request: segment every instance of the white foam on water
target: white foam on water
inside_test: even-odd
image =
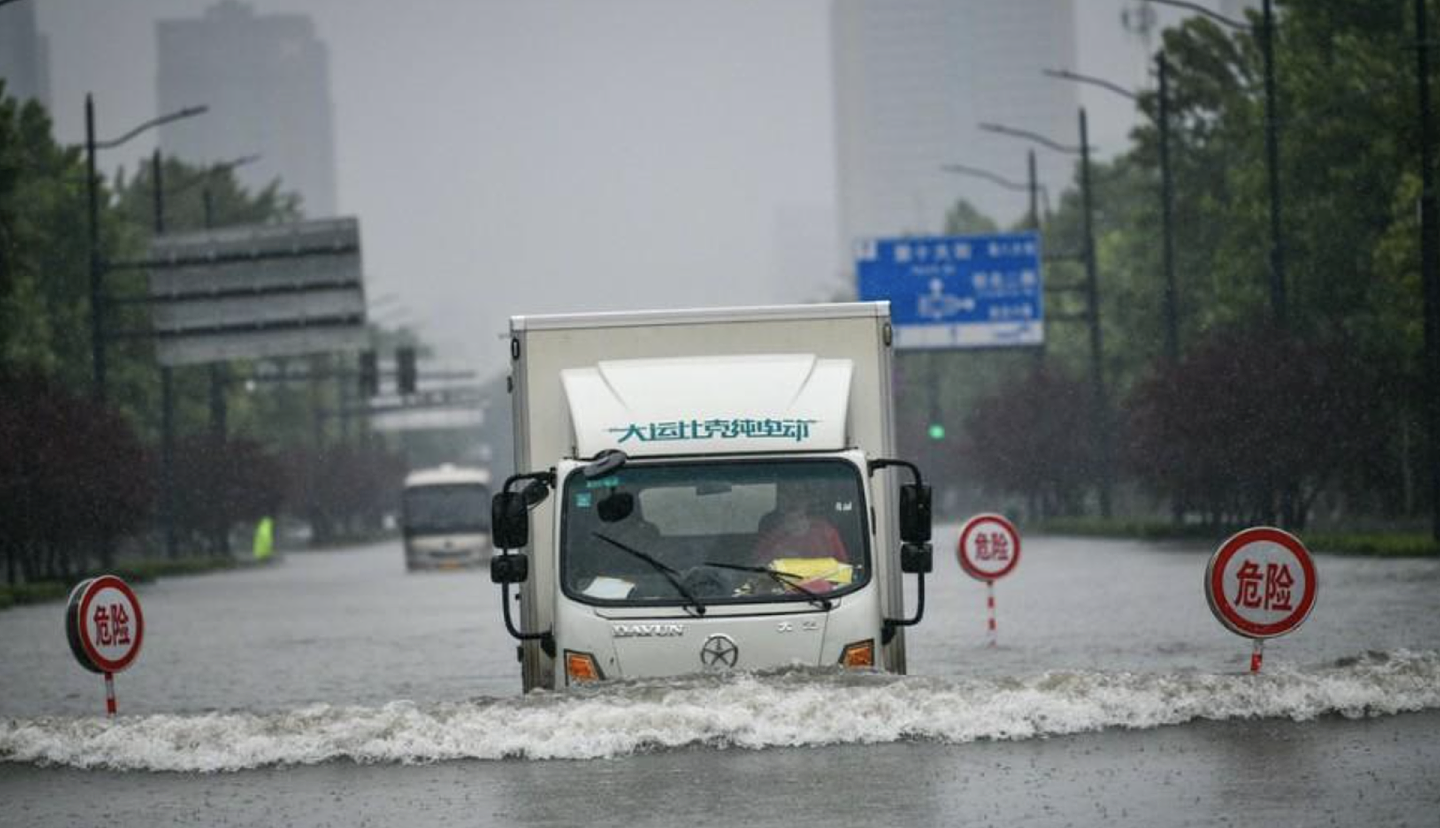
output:
[[[1147,673],[1086,671],[1048,672],[1026,677],[945,679],[817,670],[624,682],[576,691],[424,706],[402,701],[375,707],[316,705],[280,713],[239,712],[106,718],[43,718],[0,721],[0,761],[117,770],[211,772],[345,760],[367,763],[418,763],[458,759],[587,759],[690,746],[751,748],[883,743],[911,739],[959,743],[985,739],[1014,740],[1117,728],[1143,729],[1198,720],[1285,718],[1302,721],[1329,714],[1357,717],[1440,708],[1440,652],[1369,653],[1321,667],[1269,667],[1260,675],[1183,672]]]

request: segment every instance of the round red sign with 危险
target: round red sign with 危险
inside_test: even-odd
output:
[[[1302,624],[1314,607],[1318,582],[1312,558],[1299,539],[1282,530],[1270,527],[1256,527],[1241,531],[1225,541],[1211,557],[1205,573],[1205,593],[1212,611],[1224,626],[1242,636],[1257,639],[1276,637],[1292,631]]]
[[[71,602],[74,607],[73,629],[89,667],[103,673],[119,672],[127,668],[138,655],[143,641],[144,621],[139,601],[129,586],[117,576],[102,575],[79,586],[78,600]]]
[[[1008,575],[1018,563],[1020,552],[1020,535],[1012,523],[999,514],[979,514],[967,521],[962,529],[957,549],[958,560],[965,573],[978,580],[993,581]]]

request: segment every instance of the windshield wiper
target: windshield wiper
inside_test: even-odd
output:
[[[804,577],[797,574],[776,570],[761,566],[743,565],[706,561],[703,565],[717,568],[765,574],[785,587],[793,589],[807,596],[809,601],[827,612],[831,610],[833,605],[829,598],[801,585],[798,580]]]
[[[652,556],[598,532],[591,532],[593,536],[643,561],[662,574],[677,591],[691,604],[695,607],[697,615],[704,615],[707,607],[688,589],[681,582],[678,577],[679,573],[675,570]]]

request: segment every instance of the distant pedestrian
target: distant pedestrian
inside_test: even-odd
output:
[[[262,561],[269,559],[273,553],[273,519],[269,516],[264,516],[257,522],[253,542],[253,552],[255,560]]]

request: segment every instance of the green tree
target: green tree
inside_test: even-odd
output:
[[[1366,385],[1378,422],[1344,406],[1318,411],[1296,403],[1266,414],[1282,419],[1275,433],[1314,443],[1257,444],[1254,449],[1294,460],[1270,471],[1271,497],[1256,497],[1297,523],[1305,519],[1305,502],[1339,503],[1338,510],[1414,513],[1428,483],[1418,467],[1421,327],[1416,208],[1419,155],[1413,45],[1415,35],[1407,3],[1329,0],[1281,3],[1276,40],[1283,232],[1288,299],[1286,331],[1271,331],[1278,349],[1311,354],[1343,347],[1351,365],[1374,366]],[[1222,349],[1270,315],[1269,212],[1262,63],[1255,30],[1230,30],[1198,15],[1162,34],[1170,68],[1171,158],[1175,198],[1176,267],[1182,352]],[[1123,423],[1126,409],[1155,413],[1155,389],[1174,378],[1161,359],[1162,331],[1157,99],[1151,91],[1140,96],[1141,118],[1130,148],[1092,171],[1106,381]],[[1373,428],[1381,439],[1366,460],[1375,473],[1350,469],[1322,475],[1303,460],[1332,456],[1310,425],[1320,420],[1344,429]],[[1072,186],[1044,230],[1046,254],[1065,258],[1083,250],[1079,192]],[[1089,357],[1084,324],[1050,324],[1046,361],[1068,375],[1084,370]],[[1212,392],[1237,397],[1300,383],[1295,364],[1256,361],[1275,373],[1247,372],[1247,383],[1210,385]],[[1076,262],[1061,260],[1046,264],[1047,284],[1062,289],[1083,277]],[[1234,417],[1215,433],[1244,434],[1253,427],[1229,398],[1206,402]],[[1047,293],[1047,314],[1083,311],[1079,294]],[[1150,495],[1175,490],[1152,476],[1130,478]],[[1169,408],[1170,433],[1177,438],[1186,425],[1186,408]],[[1166,433],[1149,415],[1147,433]],[[1352,416],[1344,424],[1333,419],[1338,410]],[[1158,451],[1165,437],[1145,443]]]

